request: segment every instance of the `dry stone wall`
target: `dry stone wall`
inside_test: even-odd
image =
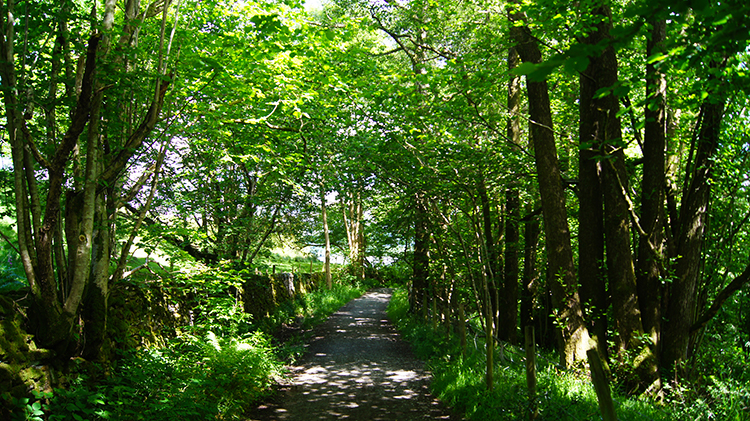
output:
[[[199,283],[189,279],[178,285],[170,285],[171,280],[148,282],[121,282],[110,289],[108,324],[108,350],[161,346],[170,338],[180,334],[181,330],[192,324],[198,314],[201,302],[205,305],[206,294],[231,294],[242,300],[242,310],[252,315],[252,320],[258,320],[271,314],[281,305],[324,284],[325,278],[322,273],[306,274],[279,273],[273,274],[256,274],[244,272],[240,275],[242,280],[241,287],[235,287],[227,283],[225,289],[202,291]],[[51,368],[56,361],[52,350],[37,349],[33,337],[24,330],[23,301],[0,295],[0,407],[11,397],[31,397],[32,391],[49,391],[58,384],[61,378],[57,370]],[[5,413],[0,410],[0,418]],[[185,286],[195,284],[193,288]]]

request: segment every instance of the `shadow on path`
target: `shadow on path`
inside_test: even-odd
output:
[[[453,414],[431,395],[428,388],[430,376],[421,362],[414,357],[406,343],[400,340],[397,333],[386,317],[385,310],[392,294],[389,289],[376,289],[347,304],[316,328],[305,355],[298,365],[291,368],[291,385],[283,387],[275,403],[260,405],[250,419],[255,420],[368,420],[460,420],[459,416]]]

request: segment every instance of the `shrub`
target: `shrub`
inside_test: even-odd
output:
[[[68,390],[58,389],[46,409],[50,412],[49,420],[153,420],[238,419],[256,403],[270,392],[270,386],[281,373],[281,365],[276,359],[269,338],[264,333],[253,333],[241,338],[221,338],[210,332],[204,338],[185,336],[172,340],[167,348],[132,352],[119,363],[112,376],[96,384],[89,382],[86,375],[80,374]]]

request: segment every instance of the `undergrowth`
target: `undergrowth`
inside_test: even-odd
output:
[[[120,361],[111,376],[95,380],[90,377],[91,367],[82,368],[68,389],[58,389],[43,409],[49,415],[48,420],[155,420],[238,419],[259,399],[267,395],[275,377],[281,375],[281,365],[276,358],[268,337],[262,333],[254,333],[241,337],[218,337],[210,332],[204,337],[183,336],[171,341],[168,347],[130,352]]]
[[[45,394],[35,394],[35,398],[17,400],[14,420],[54,421],[85,420],[159,421],[164,420],[241,420],[262,399],[273,393],[273,386],[283,374],[283,361],[301,352],[301,348],[272,342],[271,333],[283,324],[302,319],[303,327],[310,327],[324,320],[342,305],[365,292],[362,287],[345,282],[334,284],[334,288],[316,290],[284,304],[265,320],[253,323],[240,311],[241,304],[233,300],[212,300],[192,327],[184,327],[179,336],[169,339],[164,347],[126,351],[111,366],[103,367],[81,360],[75,362],[66,388]]]
[[[486,356],[483,336],[469,337],[466,353],[462,354],[457,338],[452,335],[448,337],[440,328],[436,331],[428,324],[418,322],[407,313],[408,303],[405,290],[396,290],[388,308],[389,317],[395,322],[401,333],[411,344],[416,355],[427,362],[433,374],[432,389],[441,400],[455,409],[466,414],[466,419],[487,421],[528,419],[529,401],[526,385],[525,356],[523,349],[508,344],[498,347],[495,359],[493,391],[488,391],[485,384]],[[537,353],[537,402],[539,413],[538,420],[600,420],[600,415],[596,396],[586,372],[562,371],[554,362],[558,359],[551,354]],[[634,420],[658,421],[676,419],[666,408],[655,406],[648,402],[615,394],[616,408],[619,421]],[[482,332],[478,325],[476,331]]]

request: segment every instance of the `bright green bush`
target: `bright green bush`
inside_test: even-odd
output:
[[[203,338],[185,336],[171,341],[168,348],[133,352],[119,363],[112,376],[94,384],[84,375],[80,375],[69,389],[56,391],[47,408],[50,420],[146,420],[150,421],[171,420],[219,419],[223,420],[242,419],[242,415],[261,399],[269,394],[275,378],[281,375],[281,365],[277,360],[268,337],[262,333],[252,333],[243,338],[221,338],[210,332]]]

